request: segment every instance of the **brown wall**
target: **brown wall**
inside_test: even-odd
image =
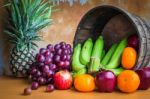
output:
[[[96,6],[104,4],[109,4],[126,9],[128,11],[135,14],[147,19],[150,20],[150,0],[89,0],[89,3],[88,3],[83,6],[79,5],[78,3],[74,5],[71,7],[67,4],[60,4],[58,8],[61,10],[58,12],[54,12],[52,16],[52,17],[54,20],[54,24],[48,27],[47,27],[41,31],[41,36],[42,34],[43,38],[44,41],[38,43],[39,47],[44,47],[46,44],[51,43],[55,44],[61,41],[65,41],[72,44],[72,43],[77,26],[81,19],[87,11]],[[5,19],[5,13],[0,8],[0,40],[3,41],[4,41],[2,33],[3,28],[5,25],[3,20]],[[5,63],[8,63],[8,56],[9,52],[7,49],[9,48],[6,42],[5,44],[0,46],[1,47],[0,49],[4,49],[4,55]],[[0,5],[2,5],[3,0],[0,0]]]

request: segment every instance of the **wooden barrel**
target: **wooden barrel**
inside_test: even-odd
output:
[[[105,43],[105,50],[106,50],[114,43],[119,41],[124,38],[126,38],[130,35],[136,33],[138,34],[139,39],[140,43],[139,44],[138,57],[136,65],[134,69],[137,69],[142,68],[146,66],[148,66],[150,59],[150,27],[149,23],[145,20],[136,15],[130,13],[123,9],[116,7],[108,5],[102,5],[93,8],[84,15],[79,24],[76,31],[73,44],[75,46],[77,43],[81,43],[82,44],[86,39],[90,37],[95,41],[96,39],[99,35],[103,35]]]

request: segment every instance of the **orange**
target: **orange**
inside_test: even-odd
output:
[[[137,57],[137,53],[135,49],[131,47],[126,47],[123,52],[122,57],[121,63],[122,65],[125,69],[132,69],[134,66],[136,62]]]
[[[76,90],[83,92],[89,92],[94,90],[95,88],[95,84],[94,77],[88,74],[81,74],[83,75],[79,75],[75,77],[74,82],[74,86]]]
[[[117,84],[119,89],[123,92],[130,93],[136,91],[138,88],[140,83],[140,79],[137,73],[131,70],[124,70],[124,71],[120,73],[117,79]]]

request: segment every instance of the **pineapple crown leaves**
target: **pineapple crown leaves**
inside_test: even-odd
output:
[[[8,21],[9,25],[5,31],[4,31],[10,38],[10,42],[16,45],[17,49],[26,48],[30,49],[32,48],[34,49],[38,46],[33,42],[41,40],[41,38],[37,33],[38,31],[51,24],[52,24],[53,20],[50,18],[53,10],[53,5],[50,4],[49,1],[41,0],[9,0],[7,8],[9,16],[9,17]]]

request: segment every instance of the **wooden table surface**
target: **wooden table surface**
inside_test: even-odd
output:
[[[150,89],[145,91],[137,91],[133,93],[129,94],[127,94],[115,91],[116,92],[110,93],[104,93],[94,92],[84,93],[78,92],[72,89],[63,91],[61,90],[56,90],[51,93],[46,93],[45,90],[45,86],[41,87],[37,90],[34,90],[31,95],[26,96],[22,95],[23,91],[23,89],[29,86],[30,85],[28,81],[29,80],[24,79],[9,77],[0,77],[0,99],[150,99]]]

